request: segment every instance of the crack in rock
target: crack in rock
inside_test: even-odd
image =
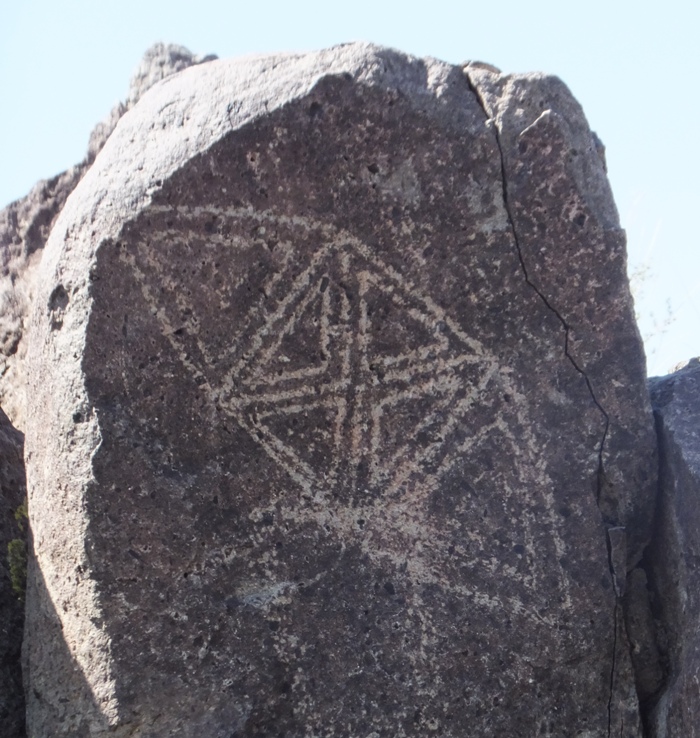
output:
[[[617,665],[618,634],[620,614],[621,593],[623,589],[619,582],[624,581],[624,569],[622,577],[615,573],[617,569],[611,537],[611,531],[622,531],[624,537],[624,527],[609,520],[601,507],[601,498],[604,487],[605,474],[603,454],[610,426],[610,417],[597,398],[589,377],[570,352],[570,326],[563,316],[531,279],[526,265],[520,240],[513,215],[510,201],[504,152],[498,125],[489,112],[486,103],[468,72],[468,65],[463,69],[469,88],[474,95],[487,120],[492,122],[495,141],[499,152],[504,208],[521,268],[527,285],[532,289],[548,309],[557,319],[564,330],[564,353],[567,359],[584,380],[593,403],[604,418],[604,428],[598,448],[598,462],[596,492],[596,503],[607,529],[607,547],[609,571],[616,595],[613,617],[613,646],[608,707],[608,738],[612,735],[612,717]]]

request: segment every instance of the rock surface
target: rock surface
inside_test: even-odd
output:
[[[23,512],[26,495],[26,488],[23,455],[23,435],[13,428],[5,414],[0,409],[0,734],[5,738],[23,738],[25,734],[24,701],[21,667],[21,653],[24,613],[23,589],[25,584],[22,569],[26,561],[26,543],[28,528]]]
[[[694,358],[683,368],[669,376],[650,379],[650,386],[660,445],[660,476],[661,488],[656,531],[649,554],[651,580],[655,583],[655,613],[659,635],[659,650],[663,655],[667,678],[665,688],[649,698],[653,708],[649,728],[649,738],[695,738],[700,735],[700,690],[700,571],[698,567],[700,558],[700,360]]]
[[[541,75],[504,76],[481,64],[460,68],[360,43],[313,54],[259,57],[192,68],[156,86],[125,116],[66,204],[45,249],[32,325],[27,467],[36,562],[30,573],[27,638],[29,736],[426,736],[548,736],[640,736],[642,729],[622,605],[627,570],[636,567],[648,538],[655,486],[655,446],[641,351],[625,275],[624,243],[596,144],[582,112],[560,81]]]
[[[26,351],[25,328],[33,300],[35,275],[49,234],[68,197],[89,168],[123,114],[131,108],[150,87],[166,77],[190,66],[212,60],[214,56],[201,57],[193,55],[185,47],[158,43],[147,51],[131,81],[129,94],[125,102],[118,103],[105,121],[98,124],[91,134],[87,154],[83,161],[51,179],[39,182],[26,197],[12,203],[0,212],[0,405],[17,428],[23,428],[25,416],[25,391],[27,372],[24,366]]]

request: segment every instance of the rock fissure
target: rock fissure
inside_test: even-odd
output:
[[[619,598],[616,598],[613,617],[614,630],[613,641],[612,661],[610,675],[608,710],[608,725],[607,732],[608,738],[612,735],[613,702],[615,689],[615,684],[617,645],[618,622],[619,612]],[[623,725],[621,725],[620,735],[622,735]]]
[[[615,689],[615,681],[617,665],[618,631],[619,627],[620,605],[620,596],[617,591],[617,587],[615,584],[616,579],[614,571],[612,546],[608,535],[607,540],[608,561],[610,569],[611,578],[616,591],[615,603],[613,613],[613,642],[609,686],[608,715],[607,737],[610,738],[612,734],[613,704]],[[622,726],[620,734],[622,736]]]
[[[667,463],[662,417],[654,410],[654,416],[658,447],[658,484],[654,524],[649,545],[644,552],[643,558],[628,576],[631,585],[626,604],[627,634],[631,645],[635,642],[641,643],[640,654],[633,662],[644,738],[664,738],[663,733],[659,734],[655,726],[657,706],[663,703],[670,689],[673,675],[678,669],[677,657],[679,624],[674,618],[678,611],[672,607],[679,601],[680,589],[671,585],[677,577],[664,570],[665,563],[659,550],[664,550],[669,542],[664,529],[664,521],[668,513],[664,496],[663,474]],[[634,591],[635,580],[641,581]]]
[[[573,367],[582,377],[585,382],[592,401],[603,417],[605,425],[598,449],[598,462],[596,492],[596,503],[607,529],[618,524],[614,521],[607,521],[600,504],[605,476],[603,453],[610,425],[610,417],[598,400],[593,389],[590,379],[569,351],[570,327],[562,315],[551,303],[547,297],[530,279],[524,257],[510,202],[504,153],[497,123],[490,114],[478,89],[465,68],[464,72],[469,88],[474,95],[487,120],[491,120],[496,144],[500,159],[501,178],[504,209],[519,261],[526,283],[560,322],[565,332],[564,345],[564,354]],[[610,681],[610,693],[608,705],[608,738],[612,735],[612,716],[617,654],[618,627],[620,602],[620,597],[617,593],[613,615],[614,634]],[[611,579],[616,590],[614,566],[609,537],[607,541],[608,563]]]

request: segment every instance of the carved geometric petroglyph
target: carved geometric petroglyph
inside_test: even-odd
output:
[[[457,415],[453,406],[463,398],[463,377],[468,369],[487,370],[427,301],[404,290],[378,269],[370,272],[360,256],[331,247],[294,284],[287,301],[276,310],[252,342],[256,347],[230,374],[237,387],[219,398],[272,457],[293,477],[316,487],[336,487],[340,475],[353,486],[382,486],[391,493],[421,462],[444,457],[444,446]],[[372,329],[372,297],[381,292],[387,310],[401,311],[407,337],[420,340],[400,354],[383,352]],[[293,342],[297,336],[308,340],[311,331],[316,342],[304,347],[308,364],[304,367],[284,353],[284,343]],[[390,439],[389,427],[401,409],[413,416],[401,439]],[[302,414],[309,432],[298,438],[289,421]]]
[[[131,268],[147,304],[178,357],[208,400],[237,422],[280,468],[298,484],[312,508],[285,511],[294,520],[308,519],[347,535],[359,517],[371,518],[373,509],[381,509],[382,529],[380,551],[367,533],[362,545],[373,556],[400,556],[444,538],[447,548],[449,529],[434,529],[425,515],[426,500],[448,471],[496,437],[518,463],[521,484],[539,492],[524,500],[508,482],[500,491],[505,506],[511,496],[520,506],[553,510],[551,483],[537,458],[527,415],[527,401],[511,384],[510,371],[476,340],[466,334],[436,302],[351,234],[316,220],[242,208],[152,206],[148,212],[170,224],[155,225],[145,240],[120,253],[120,259]],[[282,227],[293,238],[280,246],[279,268],[266,274],[258,289],[265,299],[253,300],[231,328],[229,347],[215,349],[195,330],[183,331],[181,314],[196,315],[194,300],[171,273],[159,247],[200,246],[239,251],[243,263],[254,232]],[[509,611],[545,623],[548,618],[513,598],[506,598],[453,583],[452,589],[483,608]],[[469,419],[492,390],[493,381],[510,396],[513,415],[507,422],[496,414],[475,426]],[[478,564],[483,574],[517,579],[531,588],[537,588],[537,567],[524,579],[489,556]],[[409,568],[417,581],[434,582],[440,577],[420,555],[409,560]],[[225,235],[203,233],[203,223],[212,216],[232,226]],[[534,554],[534,535],[528,514],[523,516],[519,537]],[[559,561],[566,549],[552,519],[552,553]],[[569,608],[569,575],[559,567],[562,607]],[[177,309],[163,305],[162,289],[174,293]],[[248,276],[233,269],[226,278],[241,286]],[[315,248],[301,248],[312,234]],[[466,539],[480,534],[463,530]],[[329,509],[329,493],[337,499]]]
[[[463,333],[428,296],[422,294],[405,277],[385,265],[358,240],[327,225],[301,219],[234,209],[215,213],[233,220],[291,224],[301,231],[320,230],[325,237],[300,271],[296,258],[268,279],[288,285],[283,297],[267,308],[264,322],[253,333],[234,337],[245,346],[241,356],[217,384],[211,382],[206,367],[207,348],[201,347],[202,364],[190,357],[184,362],[193,373],[206,379],[219,405],[225,408],[290,476],[304,486],[331,490],[340,483],[372,490],[380,484],[385,493],[393,492],[422,465],[429,464],[433,475],[451,466],[450,437],[491,375],[496,364],[477,342]],[[181,355],[187,353],[179,334],[165,319],[164,330]],[[212,209],[178,209],[178,216],[188,219],[212,213]],[[177,228],[161,237],[187,239],[189,229]],[[400,437],[395,433],[398,417],[402,420]],[[164,319],[161,307],[153,305],[154,312]],[[381,332],[395,333],[386,340]]]

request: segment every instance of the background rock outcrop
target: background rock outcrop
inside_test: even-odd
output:
[[[658,649],[663,654],[667,677],[664,689],[650,698],[651,710],[649,734],[652,738],[695,737],[700,735],[700,694],[698,690],[700,679],[700,591],[698,567],[700,560],[700,405],[700,361],[696,358],[669,376],[652,378],[650,382],[651,396],[657,423],[660,451],[660,490],[654,538],[649,550],[647,568],[654,586],[654,612],[658,634]]]
[[[154,87],[123,118],[61,211],[42,259],[31,329],[27,468],[35,557],[29,580],[26,644],[29,736],[184,735],[464,736],[563,736],[641,736],[642,726],[624,611],[627,573],[638,568],[649,536],[656,489],[655,438],[625,271],[624,243],[597,144],[579,107],[559,80],[541,75],[502,75],[477,64],[463,68],[355,43],[315,54],[269,56],[200,65]]]
[[[27,196],[10,204],[0,212],[0,405],[17,428],[24,428],[24,398],[27,373],[23,365],[26,352],[25,328],[29,315],[35,288],[34,281],[38,264],[50,232],[68,197],[89,168],[123,114],[130,109],[151,86],[168,76],[192,65],[212,60],[215,56],[195,56],[182,46],[158,44],[147,51],[132,79],[127,99],[114,107],[107,119],[96,126],[90,136],[87,153],[83,161],[58,175],[38,183]]]

